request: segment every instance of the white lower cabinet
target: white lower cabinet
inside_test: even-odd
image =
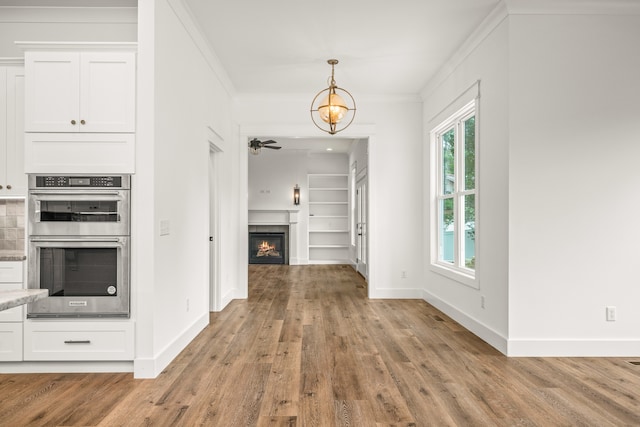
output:
[[[107,321],[91,321],[85,320],[79,321],[36,320],[24,322],[24,361],[101,361],[134,360],[134,326],[133,322]]]
[[[22,361],[23,353],[23,324],[20,322],[0,322],[0,361]]]
[[[23,356],[23,307],[19,306],[6,310],[0,312],[0,361],[21,361]],[[0,263],[0,291],[18,290],[23,288],[23,261],[4,261]]]

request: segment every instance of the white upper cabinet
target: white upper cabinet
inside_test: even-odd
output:
[[[72,52],[50,51],[26,51],[25,56],[26,86],[25,97],[25,132],[104,133],[135,133],[135,52]]]
[[[22,66],[6,66],[0,65],[0,196],[25,196],[27,191],[27,180],[24,170],[24,135],[23,130],[24,102],[24,71]]]

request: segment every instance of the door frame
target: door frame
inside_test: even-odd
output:
[[[356,271],[368,280],[368,264],[369,256],[368,233],[368,214],[369,210],[368,195],[368,183],[367,170],[365,166],[356,177],[356,207],[355,211],[356,219],[356,246],[355,250],[356,258]]]
[[[210,242],[209,247],[209,312],[215,312],[220,311],[221,307],[220,242],[220,183],[222,178],[221,173],[220,160],[222,149],[223,138],[211,128],[207,126],[207,141],[209,157],[208,162],[209,180],[208,178],[209,212],[209,238]]]
[[[239,131],[239,141],[243,151],[242,157],[240,189],[248,191],[248,159],[246,143],[252,135],[266,135],[284,137],[318,137],[322,133],[316,132],[310,133],[308,125],[298,124],[241,124]],[[376,174],[377,168],[377,151],[372,149],[375,145],[376,133],[376,124],[353,124],[339,134],[348,138],[360,138],[368,140],[369,148],[367,158],[367,185],[368,189],[377,188]],[[377,251],[368,250],[367,276],[367,293],[370,298],[377,298],[377,272],[379,267],[377,262],[378,256]],[[374,226],[376,219],[376,208],[378,201],[375,192],[368,191],[367,203],[368,207],[367,211],[368,229],[367,248],[375,247],[376,236]],[[248,206],[247,197],[242,197],[240,204],[241,216],[239,220],[248,230]],[[243,285],[246,296],[248,289],[248,269],[246,269]],[[244,260],[248,263],[246,256],[248,249],[245,244],[245,256]],[[325,134],[320,136],[327,137]]]

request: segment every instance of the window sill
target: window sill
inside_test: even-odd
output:
[[[477,277],[466,273],[465,272],[441,265],[432,263],[430,266],[430,270],[433,272],[470,287],[476,289],[480,289],[479,282]]]

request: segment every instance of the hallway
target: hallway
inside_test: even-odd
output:
[[[640,367],[629,363],[629,358],[507,358],[422,300],[367,300],[365,281],[349,267],[337,265],[292,266],[282,265],[249,265],[249,300],[235,300],[220,313],[211,313],[211,324],[154,380],[134,380],[130,374],[58,374],[0,375],[0,424],[10,426],[42,425],[213,426],[493,426],[531,425],[548,426],[571,425],[595,426],[640,424]]]

